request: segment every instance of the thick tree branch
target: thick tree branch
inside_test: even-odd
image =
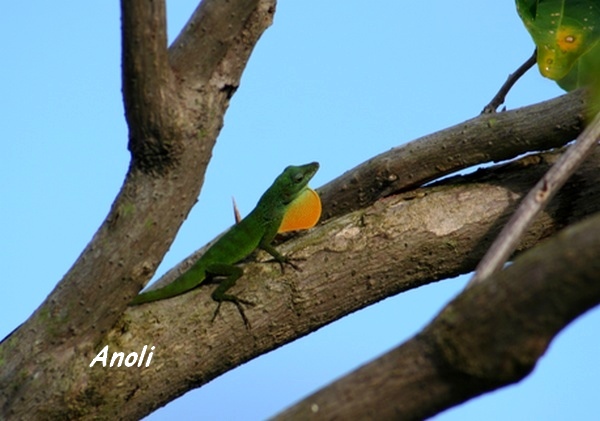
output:
[[[474,165],[511,159],[529,151],[537,151],[559,147],[569,142],[581,131],[585,117],[590,111],[583,91],[576,91],[551,100],[512,111],[492,115],[482,115],[457,125],[417,139],[374,157],[352,169],[318,189],[323,202],[323,220],[366,207],[378,200],[395,192],[405,191],[422,185],[432,180]],[[201,247],[172,269],[150,287],[152,289],[166,285],[190,267],[205,251],[207,247]]]
[[[172,158],[170,151],[173,134],[167,133],[177,120],[173,115],[181,113],[174,110],[179,104],[176,100],[174,83],[168,61],[167,48],[166,13],[164,0],[139,1],[122,0],[121,4],[122,24],[122,79],[125,113],[129,128],[129,148],[132,154],[132,165],[148,171],[156,171],[169,164]]]
[[[78,401],[78,389],[89,381],[86,373],[83,380],[78,377],[88,369],[65,376],[68,359],[96,346],[121,317],[131,299],[149,280],[168,249],[178,229],[196,200],[203,181],[203,176],[233,91],[213,82],[200,91],[191,89],[173,76],[167,54],[164,1],[123,0],[123,84],[132,158],[132,163],[123,185],[105,221],[72,267],[30,319],[0,346],[0,410],[6,417],[37,413],[46,418],[62,418],[66,412],[72,417],[85,412],[92,403]],[[272,12],[264,5],[274,1],[261,1],[255,9],[236,10],[233,2],[220,2],[225,9],[221,20],[212,20],[204,26],[210,32],[216,27],[231,40],[212,68],[212,80],[226,79],[228,83],[237,84],[252,45],[271,22]],[[227,18],[237,14],[245,24],[230,26]],[[209,56],[212,52],[199,45],[195,50],[196,54]],[[241,47],[245,54],[238,54]]]
[[[522,202],[478,265],[469,286],[484,280],[496,271],[500,270],[509,258],[521,237],[537,214],[543,209],[578,167],[596,147],[600,138],[600,114],[599,112],[573,144],[569,146],[561,157],[556,163],[540,180],[527,195]]]
[[[552,239],[518,257],[509,268],[492,276],[488,281],[474,285],[458,296],[417,336],[392,351],[312,395],[275,418],[279,420],[298,419],[423,419],[484,393],[518,381],[530,373],[556,334],[577,317],[600,303],[600,283],[597,276],[600,271],[600,214],[569,227]]]
[[[236,294],[257,303],[256,307],[246,310],[254,328],[248,332],[233,306],[224,307],[214,324],[210,322],[215,305],[209,295],[215,285],[205,285],[185,295],[129,309],[118,323],[99,344],[93,347],[82,347],[65,362],[74,381],[64,394],[77,402],[97,396],[101,403],[86,407],[88,417],[100,416],[110,418],[118,415],[126,419],[136,419],[191,389],[199,386],[246,361],[293,340],[345,315],[396,293],[472,270],[484,250],[519,200],[529,189],[531,179],[541,175],[556,158],[557,154],[548,154],[541,157],[530,157],[492,171],[486,170],[467,177],[449,180],[440,185],[382,200],[370,207],[331,221],[281,246],[283,252],[308,259],[302,263],[303,272],[288,271],[282,276],[277,265],[256,263],[245,265],[244,281],[238,283]],[[600,209],[600,185],[597,168],[600,163],[600,154],[596,153],[565,187],[549,209],[538,220],[520,246],[526,249],[571,222]],[[124,352],[139,351],[145,345],[156,346],[152,366],[142,370],[111,370],[97,366],[90,370],[89,363],[105,344]]]
[[[586,115],[592,114],[583,91],[577,91],[545,102],[511,111],[482,115],[444,130],[425,136],[381,154],[352,169],[319,189],[324,205],[324,217],[328,218],[367,206],[377,200],[393,193],[420,186],[427,182],[462,169],[487,162],[498,162],[516,157],[526,152],[545,150],[561,146],[571,141],[581,132]]]
[[[198,7],[170,49],[170,61],[179,78],[192,89],[201,89],[209,80],[215,76],[214,70],[229,54],[230,64],[226,71],[240,73],[250,53],[262,31],[256,31],[256,27],[263,28],[269,25],[275,12],[275,0],[268,1],[252,0],[231,0],[226,2],[217,0],[204,0]],[[234,80],[234,85],[230,85],[228,89],[237,89],[238,83]],[[227,88],[224,80],[223,89]]]

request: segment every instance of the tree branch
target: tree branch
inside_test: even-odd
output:
[[[251,332],[245,328],[233,306],[225,306],[214,323],[210,322],[215,305],[209,295],[215,285],[203,285],[197,290],[178,297],[128,309],[117,325],[95,347],[81,347],[63,363],[70,371],[64,375],[74,381],[62,395],[70,397],[70,403],[101,396],[101,402],[86,407],[88,417],[137,419],[178,396],[255,357],[304,335],[347,314],[402,291],[472,270],[487,245],[529,187],[532,177],[540,176],[556,160],[558,153],[526,158],[516,163],[446,181],[439,185],[381,200],[370,207],[331,221],[279,247],[284,253],[308,259],[302,264],[303,271],[281,274],[277,265],[260,263],[245,264],[243,282],[239,282],[234,293],[258,304],[246,312],[253,325]],[[600,153],[596,153],[566,186],[544,215],[538,220],[520,246],[526,249],[571,222],[600,209],[600,184],[597,167],[600,163]],[[111,349],[128,352],[141,350],[144,345],[155,346],[152,366],[142,370],[110,370],[99,366],[89,369],[89,363],[105,344]]]
[[[467,286],[481,282],[495,272],[501,269],[512,253],[520,238],[537,215],[548,203],[578,167],[595,148],[600,140],[600,114],[599,112],[574,143],[567,148],[562,156],[556,163],[538,182],[525,198],[478,265],[474,275]]]
[[[122,24],[122,79],[125,113],[129,128],[129,148],[132,154],[132,165],[144,171],[153,171],[162,170],[172,162],[171,146],[172,134],[167,132],[177,119],[173,118],[174,114],[182,114],[175,110],[179,104],[175,96],[175,87],[168,61],[167,48],[166,13],[164,0],[139,1],[122,0],[121,4]]]
[[[554,337],[574,319],[600,303],[600,283],[597,278],[600,268],[600,214],[563,230],[554,238],[523,254],[507,269],[492,276],[488,281],[472,286],[447,305],[437,317],[416,336],[397,348],[310,396],[278,416],[276,420],[297,419],[424,419],[476,396],[519,381],[530,373]],[[565,250],[578,250],[574,254]]]
[[[192,90],[200,90],[213,78],[223,76],[221,88],[235,90],[239,83],[239,76],[251,52],[263,31],[258,29],[263,28],[271,24],[275,10],[276,0],[230,0],[225,2],[217,0],[203,0],[171,47],[169,53],[171,65],[182,82]],[[223,74],[215,73],[215,69],[226,61],[228,66],[222,66]],[[238,74],[238,77],[229,78],[228,73]]]
[[[504,103],[507,94],[514,85],[530,68],[534,66],[537,60],[537,49],[534,49],[533,53],[514,73],[510,74],[505,82],[490,102],[486,105],[482,111],[482,114],[487,114],[496,113],[497,108]]]
[[[474,165],[513,158],[526,152],[549,149],[561,146],[569,142],[581,131],[586,115],[593,111],[586,101],[587,97],[582,90],[564,95],[558,98],[512,111],[480,116],[451,127],[415,140],[374,157],[352,169],[325,185],[317,189],[323,202],[323,221],[368,206],[383,197],[422,185],[432,180]],[[185,271],[205,252],[210,243],[194,252],[156,281],[149,289],[154,289],[168,284]]]
[[[79,395],[82,385],[90,381],[86,374],[84,380],[78,376],[89,372],[89,366],[78,373],[74,367],[81,367],[81,355],[103,341],[106,334],[122,316],[130,300],[150,279],[169,247],[176,233],[198,196],[211,152],[223,123],[223,118],[233,91],[211,82],[200,91],[191,89],[179,79],[174,78],[166,48],[165,8],[163,0],[123,0],[123,84],[132,161],[124,183],[105,221],[69,271],[34,314],[0,346],[0,411],[8,417],[21,417],[35,412],[48,418],[77,417],[95,405]],[[264,6],[275,2],[263,0],[253,9],[235,10],[237,3],[220,1],[223,20],[212,20],[202,26],[212,33],[217,25],[220,33],[230,39],[220,59],[213,62],[211,80],[237,84],[254,42],[271,22],[272,13]],[[238,15],[244,25],[229,25],[226,16]],[[210,56],[205,47],[190,45],[199,56]],[[67,360],[79,354],[78,362],[66,368]],[[207,0],[203,4],[218,3],[214,0]]]
[[[593,113],[583,91],[576,91],[545,102],[511,111],[482,115],[444,130],[425,136],[381,154],[350,170],[319,189],[324,205],[323,213],[325,218],[331,218],[366,206],[395,192],[408,190],[445,175],[479,164],[507,160],[527,152],[545,150],[561,146],[573,140],[582,130],[586,115]]]

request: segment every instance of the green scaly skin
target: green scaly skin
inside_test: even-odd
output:
[[[245,315],[241,304],[253,305],[227,292],[243,274],[242,269],[233,265],[249,256],[257,248],[265,250],[282,266],[286,263],[297,269],[286,256],[279,253],[271,244],[274,239],[290,204],[308,188],[308,183],[319,168],[319,164],[315,162],[300,166],[288,166],[259,200],[254,210],[237,224],[231,227],[191,268],[166,287],[138,294],[129,305],[137,305],[177,296],[197,287],[206,279],[218,276],[226,277],[213,292],[212,297],[218,304],[213,317],[213,321],[218,313],[222,302],[227,301],[236,305],[245,323],[249,328],[249,322]]]

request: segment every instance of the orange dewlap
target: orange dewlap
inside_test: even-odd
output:
[[[317,193],[309,187],[303,193],[290,204],[281,224],[278,231],[280,233],[311,228],[317,224],[321,214],[321,202]]]

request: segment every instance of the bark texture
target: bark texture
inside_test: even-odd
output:
[[[456,298],[426,327],[416,336],[390,352],[330,385],[281,414],[275,420],[319,419],[392,419],[411,420],[424,419],[481,394],[518,381],[530,373],[557,333],[575,318],[600,302],[600,285],[598,281],[600,242],[600,214],[563,230],[559,235],[518,257],[511,266],[482,283],[474,285]]]

